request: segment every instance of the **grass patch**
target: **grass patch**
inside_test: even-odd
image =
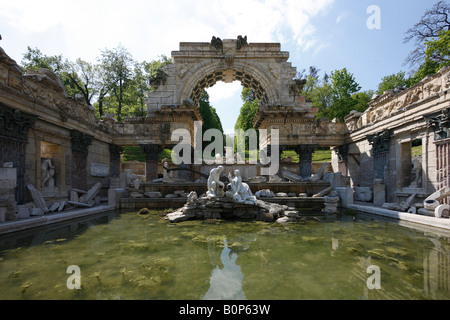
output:
[[[324,148],[323,150],[319,149],[314,152],[312,156],[312,162],[314,163],[331,162],[331,150],[329,149],[325,150]],[[283,151],[281,155],[281,159],[283,159],[291,157],[293,163],[299,163],[299,155],[294,151],[288,150],[290,151]]]

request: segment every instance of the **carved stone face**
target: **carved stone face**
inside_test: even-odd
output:
[[[240,176],[240,170],[236,169],[234,172],[235,176]]]

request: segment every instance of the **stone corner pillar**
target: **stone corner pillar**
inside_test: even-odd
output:
[[[110,155],[110,177],[119,177],[120,173],[120,157],[123,152],[124,148],[119,146],[112,144],[109,145]]]
[[[145,153],[146,157],[146,182],[150,182],[154,179],[158,178],[158,156],[159,154],[162,150],[162,146],[157,144],[147,144],[143,145],[139,145],[144,153]]]
[[[72,130],[71,133],[72,155],[72,188],[84,190],[87,190],[87,159],[89,152],[88,148],[91,144],[93,140],[93,136],[88,135],[76,130]]]

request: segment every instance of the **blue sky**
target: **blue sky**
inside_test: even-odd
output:
[[[403,44],[404,35],[436,1],[400,0],[238,0],[206,0],[188,1],[130,0],[126,2],[115,0],[82,0],[74,1],[52,0],[0,0],[0,45],[10,57],[20,62],[27,46],[36,47],[48,55],[61,54],[72,61],[80,57],[94,63],[102,48],[115,48],[120,43],[131,52],[135,60],[142,61],[156,60],[162,54],[168,55],[179,48],[179,42],[209,42],[212,36],[235,39],[238,35],[248,35],[248,42],[281,42],[282,50],[290,52],[290,61],[299,71],[314,66],[327,73],[346,67],[353,74],[363,90],[376,89],[382,77],[402,70],[408,72],[409,68],[402,65],[413,44]],[[209,91],[212,105],[216,108],[225,130],[232,131],[241,106],[240,94],[241,88],[239,83],[214,85]],[[367,8],[372,5],[380,7],[381,29],[368,30],[366,23],[371,15],[367,13]]]

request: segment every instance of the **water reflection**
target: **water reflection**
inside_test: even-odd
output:
[[[242,284],[244,276],[239,265],[236,264],[237,254],[232,252],[228,247],[226,239],[225,242],[225,246],[220,256],[221,262],[224,268],[219,268],[218,264],[211,274],[210,283],[210,288],[202,299],[206,300],[247,300]]]
[[[449,257],[450,253],[448,247],[444,247],[440,241],[433,238],[428,238],[434,245],[434,250],[430,250],[424,254],[423,264],[424,276],[424,290],[431,299],[440,299],[436,292],[449,292],[450,282],[450,264]]]
[[[142,299],[253,299],[296,299],[450,299],[450,233],[417,225],[403,225],[399,222],[392,223],[361,214],[349,216],[342,215],[334,219],[312,219],[286,225],[255,223],[221,222],[213,225],[195,222],[169,226],[158,214],[143,217],[135,213],[121,214],[113,213],[53,225],[0,237],[0,299],[88,299],[120,297]],[[78,293],[66,289],[66,268],[71,264],[78,264],[82,270],[83,291]],[[379,266],[381,274],[381,289],[369,289],[366,282],[372,274],[367,271],[369,266]],[[196,270],[196,277],[192,277],[192,270]],[[31,286],[23,293],[24,286]]]

